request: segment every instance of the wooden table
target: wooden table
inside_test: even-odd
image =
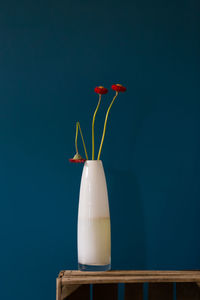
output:
[[[177,300],[200,300],[200,271],[119,271],[97,272],[66,271],[65,271],[61,271],[57,279],[57,300],[62,300],[66,299],[71,300],[87,300],[91,299],[96,300],[116,300],[118,296],[118,283],[124,283],[124,300],[143,300],[143,288],[145,283],[148,283],[148,300],[173,300],[175,294]]]

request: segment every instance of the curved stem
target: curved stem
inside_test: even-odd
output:
[[[79,129],[81,136],[82,141],[85,153],[86,158],[88,161],[88,156],[84,140],[82,132],[80,125],[80,124],[78,121],[76,124],[76,129],[75,144],[76,152],[78,153],[77,139],[78,137],[78,129]]]
[[[77,139],[78,137],[78,121],[76,124],[76,128],[75,141],[75,145],[76,153],[78,153]]]
[[[100,105],[101,99],[101,94],[99,94],[99,100],[95,111],[93,116],[92,125],[92,160],[94,160],[94,153],[95,149],[94,140],[94,128],[95,118]]]
[[[102,137],[100,146],[98,155],[97,160],[101,159],[100,158],[101,153],[104,140],[106,129],[108,117],[110,110],[115,100],[118,95],[118,93],[117,91],[107,111],[104,123],[104,127]]]

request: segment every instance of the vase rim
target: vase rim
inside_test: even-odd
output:
[[[101,160],[86,160],[85,162],[89,163],[102,162]]]

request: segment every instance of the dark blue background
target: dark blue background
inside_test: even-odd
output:
[[[200,106],[199,67],[200,35],[199,0],[182,1],[176,0],[93,1],[55,0],[50,1],[8,0],[0,3],[0,192],[0,228],[1,246],[0,251],[1,273],[0,277],[1,299],[7,300],[16,299],[55,299],[55,279],[60,269],[77,269],[76,227],[79,189],[82,165],[69,165],[68,158],[74,155],[74,144],[75,122],[79,119],[89,149],[91,150],[91,118],[98,100],[92,89],[98,84],[109,88],[112,83],[121,83],[127,86],[127,93],[120,95],[111,111],[102,156],[108,184],[112,226],[112,269],[200,269],[199,213],[200,209],[200,139]],[[98,146],[105,112],[113,95],[112,91],[104,97],[96,122],[96,149]]]

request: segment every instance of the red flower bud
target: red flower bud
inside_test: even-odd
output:
[[[99,87],[95,87],[94,91],[98,94],[102,94],[100,95],[108,93],[108,89],[107,89],[102,86],[97,86]]]
[[[113,84],[111,87],[114,91],[119,92],[125,92],[126,90],[126,88],[120,84]]]
[[[86,160],[82,158],[80,154],[78,153],[76,153],[73,158],[71,158],[70,157],[69,162],[74,163],[84,163]]]

